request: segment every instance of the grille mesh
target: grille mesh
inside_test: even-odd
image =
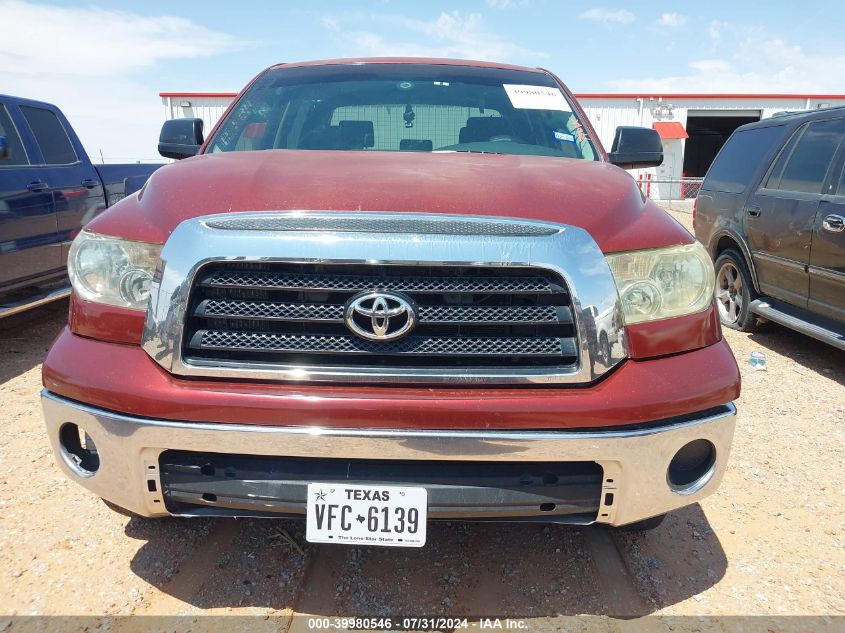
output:
[[[369,342],[353,336],[296,335],[252,332],[212,331],[200,330],[195,336],[191,346],[200,349],[238,349],[263,352],[299,352],[349,354],[389,354],[420,355],[487,355],[504,356],[516,354],[554,356],[559,357],[564,353],[575,353],[571,339],[551,338],[468,338],[451,337],[446,338],[411,336],[394,343]]]
[[[252,366],[276,366],[346,370],[408,368],[433,369],[458,375],[463,369],[537,367],[563,369],[577,368],[578,356],[570,297],[564,281],[553,272],[539,268],[503,266],[442,266],[410,265],[218,262],[205,266],[197,277],[188,304],[183,353],[184,359],[202,361],[202,365],[237,362]],[[355,334],[345,321],[346,306],[357,296],[377,291],[398,293],[416,313],[416,321],[406,337],[390,341],[373,341]],[[367,332],[371,326],[371,316],[355,313],[355,325]]]
[[[552,306],[436,306],[420,306],[418,310],[418,321],[424,323],[567,323],[572,321],[569,309]],[[199,305],[195,314],[209,318],[257,318],[287,320],[327,321],[338,322],[343,320],[345,310],[343,305],[321,304],[298,304],[255,301],[218,300],[210,299]]]
[[[562,290],[548,279],[537,277],[515,278],[471,278],[467,279],[438,277],[430,278],[411,276],[389,277],[345,275],[279,274],[263,271],[224,271],[213,272],[202,283],[211,287],[247,287],[277,289],[301,289],[318,290],[357,291],[373,289],[421,293],[548,293]]]
[[[341,321],[344,315],[344,306],[328,304],[297,304],[254,301],[236,301],[216,300],[212,299],[204,302],[198,307],[197,314],[208,317],[257,318],[292,320],[318,320]]]
[[[249,218],[231,218],[207,221],[207,226],[215,229],[249,231],[315,231],[459,235],[479,235],[515,237],[524,236],[542,236],[555,234],[560,230],[553,226],[527,222],[510,222],[478,220],[453,220],[446,218],[385,218],[377,217],[289,216],[287,217]]]
[[[543,323],[572,322],[567,309],[559,318],[556,306],[422,306],[419,311],[420,320],[426,322],[455,323],[499,323],[503,322],[512,323],[522,322],[531,323]]]

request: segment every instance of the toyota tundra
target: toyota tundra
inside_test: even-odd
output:
[[[205,140],[200,119],[171,119],[162,128],[159,151],[176,162],[156,171],[143,188],[92,220],[73,242],[68,261],[73,288],[69,319],[43,364],[43,404],[49,438],[62,471],[116,508],[144,516],[304,517],[309,542],[423,546],[428,520],[500,520],[653,527],[665,513],[714,493],[724,473],[734,428],[740,376],[714,307],[714,269],[705,247],[641,193],[627,169],[660,165],[663,147],[655,130],[621,127],[608,154],[570,91],[547,70],[473,61],[381,58],[283,64],[262,71],[239,95]]]

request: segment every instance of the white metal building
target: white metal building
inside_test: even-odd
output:
[[[606,148],[610,150],[617,125],[631,125],[655,127],[663,139],[665,159],[660,167],[643,171],[634,175],[645,181],[652,178],[655,182],[649,194],[657,199],[685,197],[678,181],[683,177],[702,177],[725,140],[739,125],[769,117],[781,111],[809,110],[835,106],[845,106],[845,94],[604,94],[591,93],[576,95]],[[198,117],[204,120],[206,133],[214,126],[234,97],[235,93],[193,93],[168,92],[160,94],[167,119],[183,117]]]

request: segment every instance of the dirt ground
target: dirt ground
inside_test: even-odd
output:
[[[728,470],[719,492],[703,502],[672,513],[660,528],[648,533],[619,533],[602,528],[574,528],[528,524],[431,524],[426,548],[420,550],[308,545],[304,539],[304,525],[296,521],[211,519],[130,519],[113,512],[94,497],[65,478],[54,463],[40,416],[40,362],[66,318],[66,301],[0,322],[0,406],[6,431],[0,437],[0,613],[4,616],[45,614],[86,615],[261,614],[271,628],[298,628],[290,614],[385,616],[400,614],[498,615],[523,618],[555,628],[558,616],[585,614],[635,616],[651,614],[712,616],[755,615],[845,615],[845,501],[843,497],[845,424],[845,353],[773,324],[755,335],[725,332],[742,370],[743,386],[735,441]],[[766,370],[752,370],[747,361],[752,350],[766,353]],[[285,529],[304,549],[302,554],[280,532]],[[0,631],[16,624],[0,616]],[[125,620],[110,630],[131,630]],[[687,225],[690,216],[676,214]]]

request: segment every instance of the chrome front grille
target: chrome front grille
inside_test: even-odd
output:
[[[570,297],[563,280],[550,271],[533,268],[504,268],[471,266],[401,266],[269,263],[260,264],[212,263],[198,273],[191,297],[185,331],[183,353],[186,359],[207,362],[253,362],[292,366],[348,367],[538,367],[578,365],[578,354]],[[396,341],[371,341],[360,338],[348,328],[344,318],[347,304],[358,293],[371,291],[400,291],[415,304],[417,319],[413,334]]]
[[[627,351],[616,286],[604,256],[590,235],[581,228],[548,222],[461,215],[303,211],[212,214],[187,220],[176,227],[162,250],[161,263],[153,280],[142,345],[152,360],[173,375],[216,379],[338,383],[474,385],[539,385],[584,384],[598,379],[626,358]],[[402,331],[392,340],[375,341],[359,322],[346,323],[349,313],[371,304],[373,291],[390,294],[417,317],[399,324]]]

